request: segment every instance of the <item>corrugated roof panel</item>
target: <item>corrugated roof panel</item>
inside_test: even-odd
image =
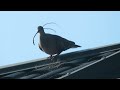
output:
[[[62,79],[80,71],[80,70],[84,70],[86,68],[90,67],[92,65],[102,61],[103,60],[107,57],[111,55],[112,57],[112,54],[118,52],[120,49],[120,44],[115,45],[109,46],[97,48],[95,49],[91,49],[80,51],[70,53],[66,54],[60,55],[59,60],[56,60],[56,59],[52,61],[48,59],[46,59],[38,61],[38,60],[34,62],[35,61],[14,65],[8,67],[0,68],[0,78],[3,79],[7,79],[11,78],[18,79],[51,79],[53,78],[58,79]]]

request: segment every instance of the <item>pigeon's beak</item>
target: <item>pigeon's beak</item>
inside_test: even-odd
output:
[[[34,35],[33,39],[33,43],[35,46],[34,39],[38,32]]]

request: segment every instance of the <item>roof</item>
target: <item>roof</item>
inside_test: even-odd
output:
[[[62,53],[58,59],[51,60],[47,58],[32,60],[28,62],[25,62],[7,66],[1,67],[0,68],[0,79],[97,79],[106,78],[104,79],[111,78],[119,78],[120,76],[120,64],[119,66],[120,60],[119,62],[120,54],[120,43],[116,43],[118,44],[114,44],[100,47],[83,50],[69,53],[63,54]]]

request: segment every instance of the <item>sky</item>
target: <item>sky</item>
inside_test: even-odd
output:
[[[48,57],[49,55],[43,52],[38,48],[39,38],[39,33],[35,38],[35,45],[32,44],[33,37],[37,31],[37,27],[45,24],[50,22],[54,22],[58,24],[57,25],[51,24],[45,26],[46,28],[50,28],[55,29],[56,33],[50,30],[45,30],[46,33],[50,33],[53,34],[58,35],[74,42],[83,47],[71,49],[62,52],[62,54],[77,51],[93,48],[116,43],[120,43],[120,11],[0,11],[0,60],[0,66],[3,66],[18,63],[32,60],[42,58]]]

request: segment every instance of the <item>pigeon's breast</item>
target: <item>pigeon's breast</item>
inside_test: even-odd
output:
[[[46,53],[51,55],[56,54],[57,54],[58,50],[57,52],[56,44],[56,40],[53,38],[47,35],[43,35],[45,36],[40,36],[40,43],[42,50]]]

